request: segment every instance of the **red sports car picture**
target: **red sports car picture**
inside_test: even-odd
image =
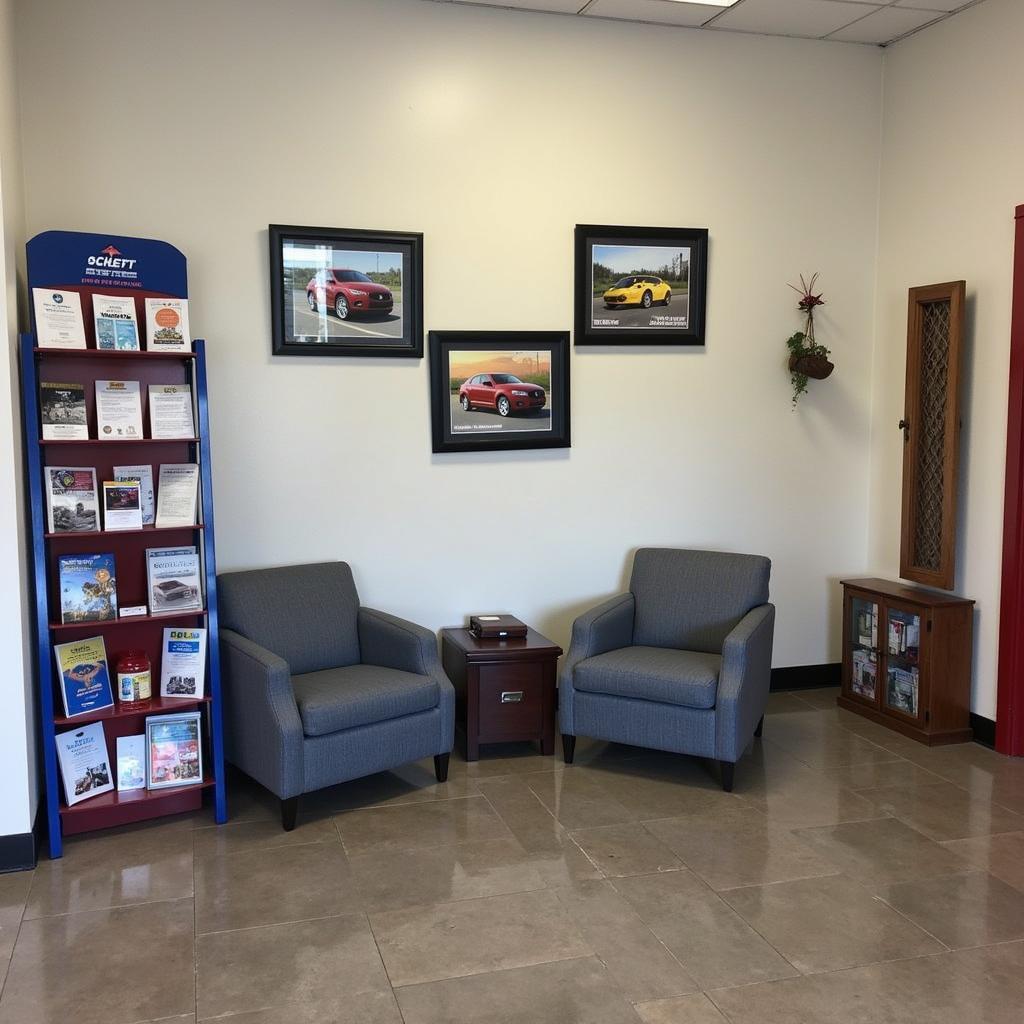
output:
[[[515,412],[526,412],[542,409],[547,401],[545,391],[539,386],[524,382],[512,373],[481,373],[468,378],[459,388],[459,402],[463,410],[467,412],[474,408],[493,410],[504,418]]]
[[[319,270],[306,286],[306,297],[310,310],[314,312],[323,309],[334,314],[339,320],[345,320],[354,314],[390,314],[395,304],[391,290],[383,285],[375,284],[370,277],[359,271],[340,268]]]

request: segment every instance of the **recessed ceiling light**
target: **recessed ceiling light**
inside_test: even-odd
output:
[[[730,7],[739,1],[737,0],[672,0],[672,2],[693,3],[697,3],[701,5],[708,6]]]

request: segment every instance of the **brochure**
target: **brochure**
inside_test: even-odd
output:
[[[190,628],[164,628],[161,667],[160,696],[165,697],[195,698],[204,696],[206,652],[206,628]]]
[[[144,733],[139,735],[118,736],[116,740],[117,762],[117,791],[145,789],[146,785],[146,738]]]
[[[131,465],[129,466],[113,466],[113,473],[115,481],[138,481],[140,485],[140,492],[142,519],[143,525],[152,525],[155,521],[155,498],[153,484],[152,465]]]
[[[79,292],[39,288],[33,288],[33,296],[37,345],[42,348],[86,349],[86,338]]]
[[[96,398],[97,435],[99,439],[137,439],[143,437],[140,391],[139,381],[96,380]]]
[[[95,471],[92,467],[45,467],[48,521],[49,533],[95,532],[99,530],[99,511]]]
[[[191,386],[182,385],[149,385],[149,403],[150,437],[157,439],[195,438]]]
[[[130,296],[123,297],[93,294],[93,310],[97,345],[97,349],[118,350],[140,350],[140,345],[134,298]]]
[[[146,717],[147,762],[147,789],[155,789],[177,786],[200,784],[203,780],[201,737],[201,712],[190,712],[181,714]]]
[[[188,299],[172,299],[146,298],[147,349],[153,351],[191,351],[188,317]]]
[[[68,806],[115,789],[102,723],[97,722],[73,731],[59,734],[55,737],[59,763]]]
[[[184,464],[164,464],[160,466],[158,484],[155,522],[157,527],[179,527],[195,525],[198,488],[199,466],[193,463]]]
[[[87,418],[84,385],[76,383],[62,383],[40,382],[40,399],[42,434],[43,440],[88,440]]]
[[[58,557],[58,574],[62,623],[110,621],[117,618],[116,578],[113,553],[67,555]]]
[[[104,529],[108,531],[141,529],[143,524],[139,481],[104,481],[103,486],[104,508]]]
[[[54,649],[58,673],[62,681],[61,691],[65,713],[69,717],[112,707],[114,703],[112,686],[110,680],[103,636],[56,645]]]
[[[147,549],[146,554],[149,603],[151,615],[202,610],[203,606],[199,556],[196,549],[192,547]]]

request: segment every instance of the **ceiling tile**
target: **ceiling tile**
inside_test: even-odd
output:
[[[596,16],[686,26],[699,26],[723,10],[723,6],[668,0],[596,0],[583,12],[589,16]]]
[[[895,6],[899,8],[914,8],[945,12],[952,12],[972,4],[975,0],[897,0]]]
[[[457,3],[465,3],[480,4],[488,6],[550,12],[567,13],[575,14],[585,4],[586,0],[453,0]]]
[[[850,42],[875,43],[880,44],[887,43],[930,22],[945,17],[941,12],[895,8],[885,8],[841,29],[830,36],[830,39]]]
[[[835,0],[744,0],[738,6],[728,9],[708,27],[718,29],[730,29],[761,33],[815,37],[827,35],[865,15],[870,10],[880,8],[873,5]]]

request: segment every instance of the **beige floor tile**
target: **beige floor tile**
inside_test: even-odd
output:
[[[807,769],[804,773],[766,781],[761,785],[751,787],[741,793],[742,798],[763,813],[771,823],[791,828],[831,824],[877,817],[879,812],[872,803],[831,779],[824,777],[819,770]]]
[[[635,819],[648,820],[694,814],[706,814],[728,807],[737,800],[736,796],[723,792],[718,774],[710,770],[710,763],[702,759],[688,758],[677,755],[660,755],[647,758],[638,758],[599,771],[587,770],[588,780],[629,810]]]
[[[31,918],[189,897],[193,895],[192,833],[189,828],[147,824],[124,830],[71,837],[65,843],[64,856],[56,860],[39,860],[24,916]]]
[[[363,911],[361,895],[353,880],[341,842],[326,842],[195,856],[196,928],[201,933],[297,921]]]
[[[773,716],[766,724],[764,741],[775,745],[813,768],[826,768],[841,765],[882,762],[894,759],[894,754],[834,723],[824,720],[824,716],[797,713]]]
[[[711,890],[688,870],[655,875],[615,879],[614,886],[633,906],[641,918],[681,963],[703,989],[748,984],[795,975],[797,971]]]
[[[452,799],[478,794],[475,781],[453,764],[450,768],[448,781],[442,784],[437,782],[432,757],[408,765],[330,787],[304,796],[300,802],[300,817],[306,807],[337,813],[358,808]]]
[[[457,743],[452,760],[453,771],[472,779],[480,779],[530,773],[559,771],[565,768],[560,748],[555,756],[540,756],[538,746],[529,742],[498,744],[486,744],[481,747],[479,760],[467,763]]]
[[[370,915],[371,926],[393,986],[401,986],[591,955],[591,951],[573,925],[557,912],[553,895],[546,891],[492,897],[406,910],[391,911]]]
[[[565,831],[552,813],[548,810],[528,784],[527,776],[482,780],[479,784],[480,792],[525,849],[550,849],[553,843],[559,843]]]
[[[837,873],[838,868],[792,835],[786,828],[774,825],[761,813],[752,807],[726,817],[684,818],[647,822],[645,828],[668,847],[692,870],[716,890]]]
[[[665,845],[638,823],[573,831],[570,836],[599,868],[605,876],[612,877],[641,874],[648,874],[679,869],[683,864]]]
[[[0,990],[7,971],[33,880],[34,871],[29,870],[0,875]]]
[[[0,1023],[9,1024],[55,1024],[69,1020],[79,1024],[126,1024],[191,1013],[194,1009],[193,940],[193,900],[179,900],[40,918],[22,923],[0,1005]]]
[[[708,997],[701,992],[677,998],[636,1003],[635,1010],[644,1024],[727,1024],[726,1019]]]
[[[548,888],[574,884],[580,881],[599,880],[603,877],[602,872],[572,840],[566,832],[556,837],[550,837],[545,844],[535,844],[528,854],[530,864],[538,873]]]
[[[558,901],[567,917],[578,929],[584,940],[605,965],[611,978],[627,998],[634,1001],[674,996],[696,991],[698,986],[694,979],[641,919],[626,899],[607,882],[591,882],[556,890]]]
[[[879,891],[882,898],[908,918],[952,948],[961,948],[1024,939],[1024,894],[985,872],[970,872],[966,874],[904,882],[884,887]]]
[[[813,712],[819,709],[802,698],[800,692],[793,691],[791,692],[774,692],[769,695],[766,712],[769,719],[773,714],[790,713]]]
[[[834,782],[854,792],[866,789],[885,787],[910,789],[920,785],[931,785],[941,781],[940,777],[911,761],[901,759],[893,761],[841,766],[821,770],[819,774],[821,778]]]
[[[945,947],[853,880],[841,875],[736,889],[722,894],[723,899],[794,966],[805,974],[836,970],[878,962],[942,952]]]
[[[338,843],[340,839],[337,828],[331,816],[315,818],[303,817],[301,807],[296,828],[290,832],[283,829],[279,815],[272,820],[251,821],[196,829],[193,834],[195,854],[200,855],[226,855],[258,849],[262,850],[319,843]]]
[[[322,1021],[334,1024],[401,1024],[401,1018],[366,919],[361,914],[276,925],[203,935],[197,939],[198,1020],[241,1013],[246,1017],[228,1017],[232,1024],[261,1024]]]
[[[933,840],[894,818],[880,818],[872,820],[796,830],[793,834],[833,865],[869,887],[912,879],[932,877],[960,872],[964,867],[963,861]]]
[[[945,848],[962,859],[972,868],[987,872],[1024,893],[1024,832],[985,836],[942,842]]]
[[[352,856],[349,861],[355,885],[365,909],[370,912],[408,908],[545,888],[545,881],[529,854],[513,839],[509,838],[425,849],[373,852]]]
[[[789,691],[789,695],[816,710],[831,710],[837,707],[837,698],[840,692],[840,686],[824,686],[793,691]]]
[[[614,798],[595,777],[595,773],[582,768],[559,772],[527,776],[527,784],[558,822],[568,830],[637,821],[638,814]]]
[[[396,993],[406,1024],[523,1024],[636,1024],[637,1017],[610,979],[600,960],[587,957],[399,988]]]
[[[340,814],[334,819],[347,852],[352,855],[374,851],[422,848],[493,839],[512,838],[509,830],[483,796],[473,796],[462,799],[407,804],[350,811]]]
[[[894,787],[861,790],[859,795],[871,801],[878,812],[895,816],[920,832],[938,841],[966,838],[972,836],[1024,830],[1024,817],[965,791],[947,782],[940,781],[933,785],[920,785],[909,789]]]

